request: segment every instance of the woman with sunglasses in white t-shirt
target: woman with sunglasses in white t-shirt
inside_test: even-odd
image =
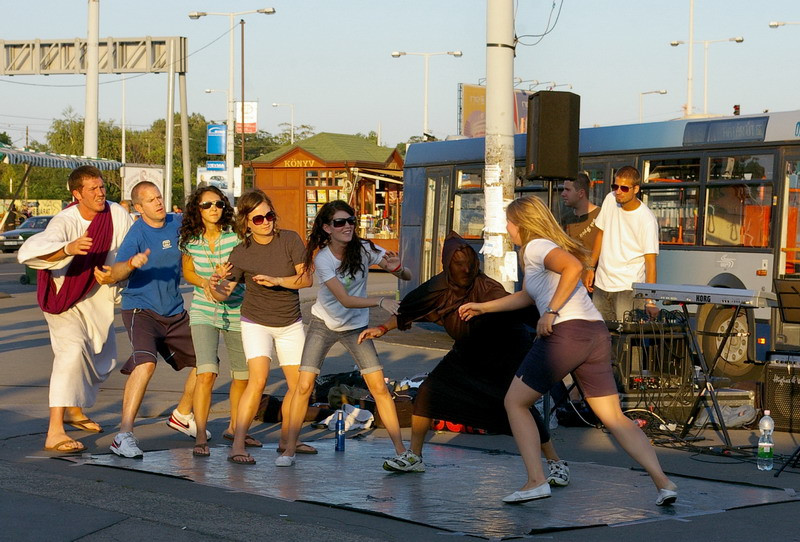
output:
[[[399,303],[391,298],[367,297],[366,286],[369,266],[376,265],[403,280],[411,279],[410,271],[403,267],[398,254],[385,251],[368,240],[360,239],[356,232],[356,219],[354,209],[344,201],[337,200],[326,204],[319,210],[310,233],[304,261],[306,273],[310,275],[312,269],[319,283],[319,294],[311,312],[296,391],[293,397],[287,441],[292,443],[297,440],[316,378],[331,347],[338,342],[350,351],[359,367],[394,447],[398,459],[419,460],[403,443],[395,406],[384,379],[384,375],[373,341],[358,342],[359,335],[369,324],[369,307],[379,307],[392,314],[396,314]],[[277,466],[292,466],[295,461],[295,448],[291,443],[276,461]]]
[[[235,224],[242,243],[232,251],[227,264],[220,268],[215,277],[216,283],[222,275],[232,284],[244,282],[246,286],[241,311],[242,340],[249,370],[249,382],[240,400],[233,442],[228,459],[235,464],[254,465],[256,460],[246,452],[246,446],[261,446],[247,431],[257,411],[268,377],[271,362],[276,356],[286,379],[288,390],[282,406],[283,421],[278,449],[282,453],[287,447],[287,423],[291,398],[295,392],[305,337],[300,311],[299,289],[313,285],[311,276],[304,272],[305,247],[299,235],[294,231],[278,228],[278,218],[271,200],[262,190],[254,189],[242,195],[238,202],[238,211]],[[292,441],[291,448],[299,453],[316,454],[317,450],[307,444]],[[222,289],[229,289],[223,280]]]

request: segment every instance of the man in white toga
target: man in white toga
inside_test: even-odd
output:
[[[110,266],[115,260],[116,252],[132,223],[131,215],[118,204],[106,201],[104,181],[99,170],[91,166],[81,166],[71,172],[67,183],[75,202],[57,214],[44,231],[28,238],[17,253],[19,262],[37,270],[37,298],[48,324],[54,357],[49,390],[50,419],[45,444],[45,450],[66,453],[80,452],[86,448],[83,444],[67,435],[64,428],[65,423],[90,432],[102,432],[102,428],[83,413],[83,409],[94,405],[100,385],[118,365],[114,327],[114,308],[119,292],[110,274]]]

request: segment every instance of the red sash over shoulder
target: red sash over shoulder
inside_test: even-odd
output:
[[[86,233],[92,240],[92,246],[87,255],[76,255],[68,267],[64,282],[58,292],[49,270],[38,270],[37,277],[37,300],[44,313],[59,314],[67,310],[87,295],[96,282],[94,276],[94,268],[105,264],[113,236],[113,223],[110,207],[106,202],[104,209],[93,217]]]

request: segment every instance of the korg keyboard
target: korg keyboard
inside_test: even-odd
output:
[[[777,297],[773,292],[758,291],[743,289],[723,288],[697,285],[681,285],[650,283],[633,283],[633,289],[635,297],[690,304],[714,304],[754,308],[771,307],[777,306]]]

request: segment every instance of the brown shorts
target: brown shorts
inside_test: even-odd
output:
[[[158,354],[176,371],[180,370],[186,367],[196,367],[196,361],[189,323],[189,317],[186,311],[173,316],[162,316],[149,309],[121,310],[122,318],[132,345],[132,354],[120,371],[124,374],[129,375],[137,365],[144,363],[156,363]]]
[[[553,326],[553,333],[547,337],[539,337],[534,343],[516,373],[526,385],[543,394],[547,392],[568,374],[572,372],[578,381],[586,397],[602,397],[617,394],[617,387],[614,379],[610,360],[611,354],[611,338],[604,321],[569,320]]]

